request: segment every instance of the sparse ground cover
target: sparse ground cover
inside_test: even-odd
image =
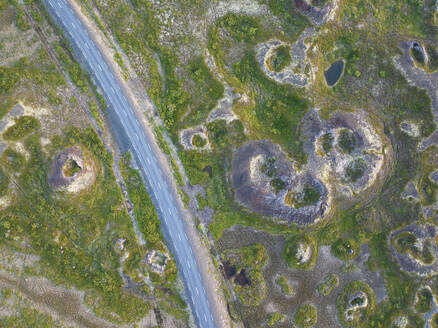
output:
[[[280,287],[281,291],[284,295],[289,296],[293,295],[294,293],[293,289],[285,276],[281,275],[280,276],[276,278],[276,284]]]
[[[279,323],[281,323],[285,321],[285,315],[283,315],[277,312],[276,312],[268,314],[267,323],[268,327],[273,327],[277,325]]]
[[[316,287],[320,295],[324,296],[328,296],[332,292],[334,288],[338,287],[339,283],[339,278],[337,274],[331,274],[320,284]]]

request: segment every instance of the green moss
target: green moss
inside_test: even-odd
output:
[[[317,309],[312,305],[308,304],[300,307],[298,309],[294,315],[294,319],[293,320],[295,325],[300,328],[310,328],[317,324],[318,320],[318,316]]]
[[[275,164],[276,160],[274,157],[272,157],[265,160],[261,167],[261,172],[263,173],[267,176],[272,178],[273,177],[274,177],[277,171]]]
[[[430,322],[432,328],[438,328],[438,313],[434,313],[436,314],[433,314],[431,319]]]
[[[291,61],[291,56],[290,52],[291,50],[290,46],[286,45],[282,45],[277,47],[273,50],[273,54],[268,58],[267,62],[268,68],[272,70],[273,71],[278,72],[282,71],[285,67],[289,65]]]
[[[318,188],[317,188],[312,185],[308,184],[304,188],[301,192],[294,192],[291,190],[289,190],[286,196],[285,201],[287,205],[292,206],[296,208],[313,205],[319,201],[321,194]]]
[[[236,41],[241,42],[249,43],[253,43],[259,38],[262,31],[262,27],[259,19],[255,17],[230,13],[220,18],[217,22],[217,25],[224,28]]]
[[[332,244],[331,249],[332,253],[337,257],[343,260],[350,260],[354,258],[358,255],[360,247],[360,246],[356,241],[352,239],[348,239],[340,238]]]
[[[424,172],[427,174],[423,174],[418,184],[419,186],[419,192],[421,196],[422,202],[425,205],[431,205],[437,201],[438,184],[431,180],[429,176],[428,177],[427,172]]]
[[[430,311],[431,311],[432,307],[433,296],[431,292],[428,288],[422,288],[417,292],[416,297],[415,308],[418,313],[426,313]]]
[[[353,152],[356,146],[356,138],[353,131],[352,131],[348,129],[342,129],[339,134],[338,139],[338,145],[343,152],[347,154],[349,154]]]
[[[200,148],[204,147],[207,143],[206,139],[201,136],[202,135],[197,134],[193,136],[192,141],[192,145],[198,148]]]
[[[314,266],[317,260],[318,256],[318,249],[317,245],[316,240],[311,237],[307,235],[295,235],[287,238],[283,251],[282,256],[285,260],[289,267],[304,270],[311,270]],[[303,259],[303,253],[306,253],[307,249],[310,252],[308,260]]]
[[[198,203],[198,210],[202,211],[208,204],[207,201],[201,193],[198,193],[196,196]]]
[[[215,78],[206,64],[204,57],[198,57],[190,62],[187,68],[187,72],[189,77],[194,83],[193,87],[188,87],[191,95],[191,100],[188,106],[188,113],[184,119],[183,125],[194,125],[201,124],[207,117],[209,113],[216,105],[218,101],[224,95],[224,88],[221,82],[216,79]]]
[[[328,154],[333,147],[333,142],[334,138],[332,134],[333,133],[326,133],[321,137],[322,147],[323,149],[326,154]]]
[[[81,171],[81,167],[78,165],[76,161],[70,158],[67,161],[64,165],[63,170],[64,175],[67,177],[71,177]]]
[[[275,193],[277,193],[284,189],[286,185],[286,183],[280,178],[276,178],[272,179],[270,184],[273,189]]]
[[[9,184],[10,182],[8,177],[2,169],[0,169],[0,196],[4,196],[7,192],[9,187]]]
[[[281,323],[285,321],[286,317],[286,316],[278,312],[272,312],[274,313],[269,313],[267,319],[267,323],[268,327],[274,327],[277,323]]]
[[[40,122],[35,118],[31,116],[22,116],[15,120],[15,124],[7,129],[3,134],[3,138],[7,140],[16,140],[20,139],[33,132],[37,131],[40,127]]]
[[[356,158],[346,166],[346,176],[348,177],[349,181],[353,182],[353,183],[357,181],[364,175],[366,168],[366,163],[364,159],[362,158]]]
[[[317,290],[320,295],[324,296],[328,296],[333,290],[335,288],[339,285],[339,278],[337,274],[331,274],[320,284],[317,286]]]
[[[275,281],[278,286],[279,286],[283,294],[287,296],[293,295],[293,289],[290,285],[286,277],[282,275],[281,275],[277,277]]]

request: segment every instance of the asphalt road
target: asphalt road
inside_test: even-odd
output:
[[[158,161],[158,156],[154,153],[143,127],[109,66],[83,24],[65,0],[43,0],[53,18],[59,24],[70,41],[79,59],[86,64],[87,69],[101,89],[107,103],[116,113],[132,146],[133,154],[137,159],[144,178],[149,185],[158,208],[157,208],[166,236],[175,256],[181,274],[186,285],[194,315],[198,326],[204,328],[215,327],[210,307],[197,264],[190,244],[186,235],[182,214],[178,209],[177,201],[168,184]]]

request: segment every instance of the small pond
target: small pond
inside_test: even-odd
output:
[[[343,60],[339,60],[331,64],[331,65],[324,73],[325,78],[328,85],[329,86],[333,86],[339,79],[344,69],[344,64]]]

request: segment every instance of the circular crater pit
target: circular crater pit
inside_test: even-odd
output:
[[[77,193],[88,188],[95,183],[96,175],[95,164],[90,156],[85,156],[82,150],[78,147],[71,147],[63,150],[57,154],[53,160],[51,171],[48,178],[50,186],[55,189],[61,190],[73,193]]]
[[[329,210],[329,202],[327,190],[322,182],[307,172],[298,173],[293,164],[279,146],[266,140],[261,141],[250,141],[236,150],[233,157],[231,180],[235,193],[236,201],[257,213],[269,216],[278,217],[288,222],[304,225],[315,223],[326,215]]]

